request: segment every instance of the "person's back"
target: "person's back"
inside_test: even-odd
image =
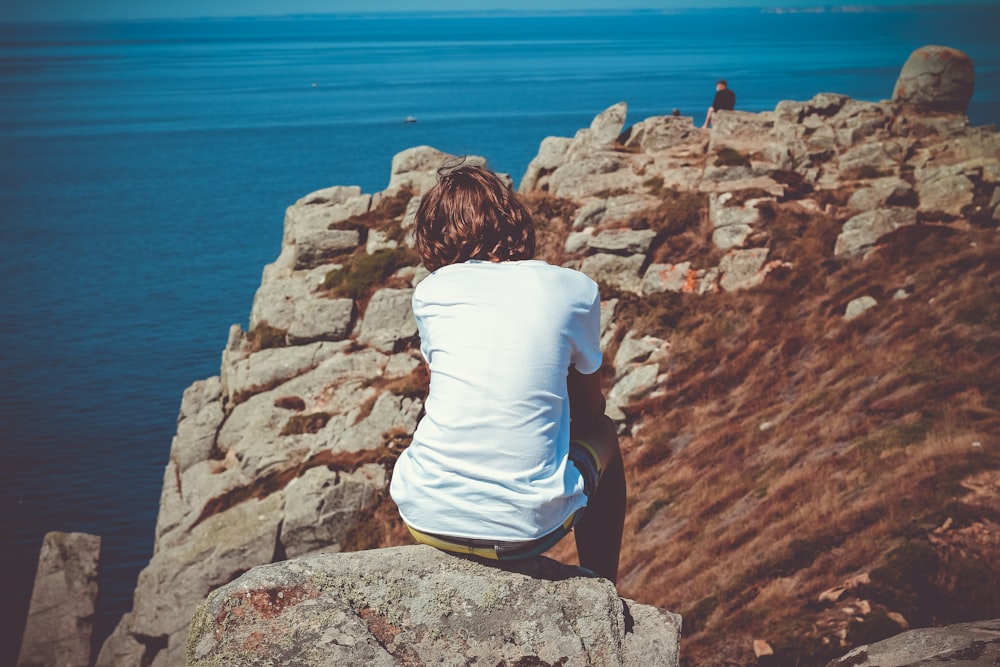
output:
[[[575,530],[581,564],[612,580],[616,579],[625,505],[625,479],[614,427],[605,416],[600,383],[600,301],[596,283],[581,273],[534,260],[534,232],[530,216],[509,187],[483,167],[462,167],[440,173],[438,184],[423,196],[416,217],[417,250],[430,273],[414,290],[413,307],[421,339],[421,351],[430,370],[430,388],[422,418],[410,444],[395,465],[389,491],[415,540],[446,550],[500,560],[534,556],[554,546],[568,531]]]
[[[570,415],[565,373],[572,363],[584,374],[596,372],[601,364],[599,341],[593,338],[599,327],[598,287],[583,274],[535,260],[493,263],[473,260],[440,268],[418,285],[412,301],[419,327],[423,353],[433,377],[424,416],[414,436],[414,444],[396,464],[401,474],[392,491],[409,526],[428,532],[480,539],[531,540],[552,531],[586,502],[579,472],[566,468],[570,437]],[[450,511],[442,513],[433,500],[443,495],[449,497]]]

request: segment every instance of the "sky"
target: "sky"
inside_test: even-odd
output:
[[[884,7],[923,5],[948,5],[956,0],[843,0],[837,3],[826,0],[505,0],[482,0],[472,3],[467,0],[319,0],[0,0],[0,22],[48,20],[101,20],[244,16],[371,12],[458,11],[583,11],[637,9],[661,9],[735,7],[776,7],[799,8],[845,5]],[[971,0],[962,4],[1000,4],[1000,0]]]

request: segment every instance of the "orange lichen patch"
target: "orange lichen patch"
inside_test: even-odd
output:
[[[281,614],[286,609],[308,599],[313,599],[319,596],[319,592],[314,589],[307,588],[303,586],[296,586],[288,588],[273,588],[251,591],[245,596],[244,606],[249,606],[258,618],[263,619],[273,618]]]
[[[384,646],[389,644],[402,632],[401,628],[391,623],[383,616],[369,607],[365,607],[358,612],[361,618],[366,621],[369,630],[379,643]]]
[[[698,286],[698,270],[690,269],[686,274],[685,279],[685,283],[682,289],[683,293],[696,293]]]
[[[249,591],[230,595],[225,605],[215,619],[214,637],[219,641],[232,623],[243,624],[248,622],[275,619],[287,609],[303,601],[319,597],[320,592],[314,588],[299,585],[288,587],[276,587]],[[250,649],[259,648],[265,644],[266,636],[259,631],[253,631],[244,641],[244,647]]]

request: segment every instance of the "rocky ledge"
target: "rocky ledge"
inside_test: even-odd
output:
[[[488,664],[492,666],[656,665],[664,667],[677,666],[680,616],[619,598],[612,584],[581,569],[564,566],[545,558],[495,566],[421,546],[409,546],[347,554],[318,555],[256,568],[212,593],[195,615],[188,646],[189,667],[232,667],[268,664],[319,667],[338,665],[453,665]]]

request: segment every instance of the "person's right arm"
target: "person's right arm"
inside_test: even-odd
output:
[[[586,430],[590,430],[597,427],[604,419],[606,403],[601,386],[600,370],[588,375],[580,373],[574,366],[570,366],[567,382],[570,404],[571,419],[575,427]]]

